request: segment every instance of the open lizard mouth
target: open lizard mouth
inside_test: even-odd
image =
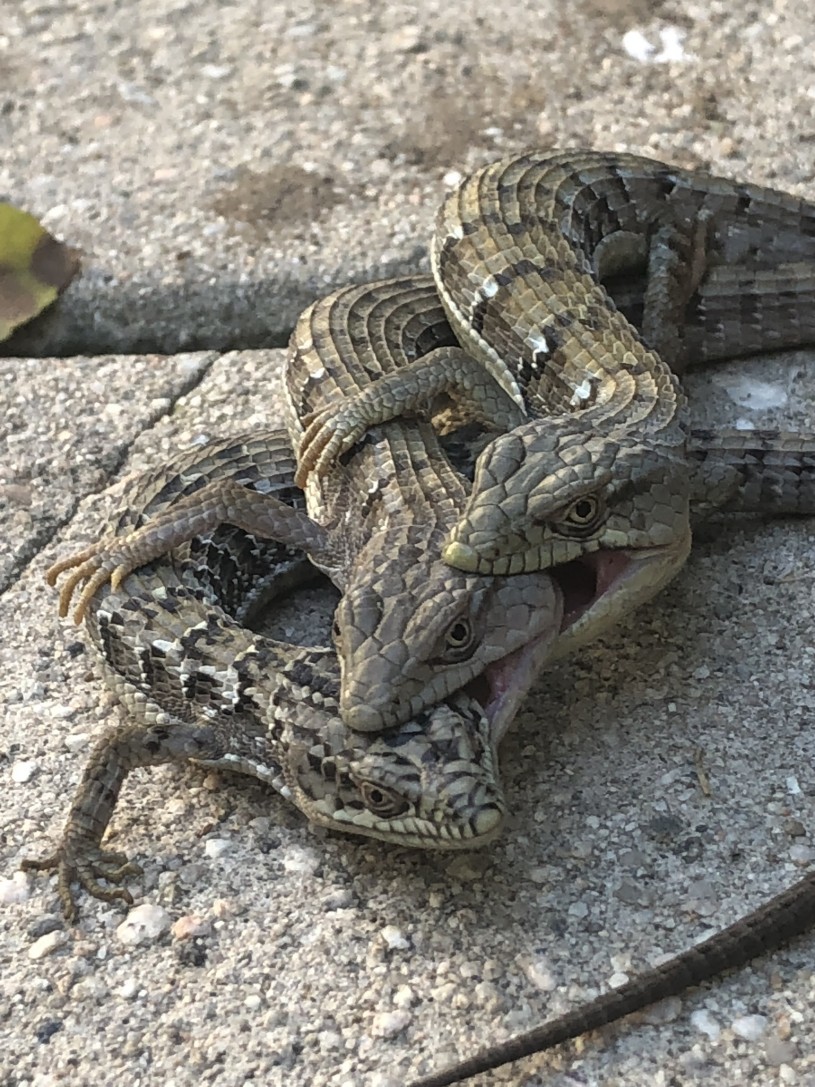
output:
[[[496,744],[500,742],[510,725],[518,709],[544,665],[551,658],[559,637],[559,628],[541,633],[522,646],[489,665],[485,671],[466,684],[465,691],[480,702],[489,723],[491,735]]]
[[[543,632],[524,645],[491,664],[465,687],[465,691],[480,702],[489,722],[493,739],[499,743],[543,666],[603,631],[605,627],[653,596],[677,571],[683,563],[690,545],[689,536],[686,541],[662,547],[595,551],[565,564],[550,568],[549,572],[560,589],[563,602],[560,629]]]
[[[496,741],[502,737],[541,669],[551,657],[558,637],[593,608],[597,601],[624,576],[632,561],[624,551],[606,551],[591,554],[563,565],[551,568],[550,573],[560,589],[563,603],[560,627],[552,631],[543,632],[522,646],[490,664],[485,670],[466,685],[465,691],[479,701],[490,724],[491,734]]]
[[[632,555],[624,550],[601,550],[584,555],[570,562],[552,568],[551,572],[561,589],[564,601],[561,631],[567,630],[598,603],[600,599],[622,581],[632,565]]]
[[[564,600],[561,633],[570,635],[567,641],[569,648],[593,638],[611,624],[654,596],[681,568],[690,550],[690,534],[667,545],[646,548],[601,550],[586,554],[571,562],[551,568],[551,574],[560,587]]]

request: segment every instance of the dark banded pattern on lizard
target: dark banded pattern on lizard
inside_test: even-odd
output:
[[[333,649],[285,644],[251,630],[254,616],[270,597],[296,586],[317,573],[302,555],[225,525],[198,536],[168,556],[130,574],[117,590],[101,589],[88,604],[85,626],[101,658],[105,677],[130,719],[98,741],[89,759],[57,850],[44,860],[24,862],[25,869],[57,868],[64,912],[76,917],[72,880],[99,898],[131,901],[130,893],[118,884],[135,870],[123,855],[104,850],[100,844],[126,776],[134,768],[185,759],[249,774],[273,785],[317,825],[432,850],[466,848],[488,841],[499,831],[505,808],[494,750],[537,671],[538,660],[519,655],[500,706],[489,719],[478,702],[461,691],[382,736],[353,733],[339,718],[339,665]],[[302,509],[303,495],[293,484],[294,458],[284,431],[248,435],[200,446],[133,481],[124,496],[126,507],[113,524],[115,534],[127,534],[171,505],[220,480],[229,479],[247,489]],[[549,615],[549,627],[556,632],[560,613]]]
[[[417,410],[441,392],[461,396],[478,414],[490,388],[503,390],[518,409],[517,425],[495,439],[481,454],[467,508],[443,548],[446,560],[463,569],[506,574],[553,565],[595,550],[641,551],[653,565],[644,594],[652,593],[680,567],[689,542],[684,464],[686,429],[684,401],[665,364],[693,361],[692,344],[682,342],[687,312],[711,279],[710,299],[731,280],[724,268],[759,278],[783,300],[772,319],[782,344],[788,323],[795,343],[811,341],[813,318],[800,302],[812,285],[815,256],[815,206],[790,195],[674,167],[633,155],[578,150],[529,153],[488,165],[464,180],[441,207],[433,249],[435,285],[462,351],[428,356],[356,397],[357,413],[338,402],[343,421],[335,424],[328,409],[310,426],[300,450],[299,481],[314,467],[319,472],[367,426],[405,410]],[[641,314],[644,341],[613,305],[600,280],[640,273],[648,271]],[[734,309],[718,341],[750,340],[751,312]]]

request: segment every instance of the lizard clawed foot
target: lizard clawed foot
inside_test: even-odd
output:
[[[73,620],[78,626],[84,617],[89,603],[99,588],[108,581],[115,591],[129,573],[142,563],[142,559],[133,556],[129,548],[123,545],[122,538],[111,537],[92,545],[80,552],[58,561],[48,569],[45,576],[49,585],[53,586],[61,573],[67,570],[74,570],[59,591],[59,615],[64,618],[69,612],[74,592],[82,580],[87,582],[80,595],[74,611]]]
[[[298,449],[298,465],[294,478],[295,484],[303,489],[311,471],[318,477],[324,476],[335,460],[350,449],[376,420],[368,417],[364,409],[362,397],[354,397],[341,404],[334,403],[303,418],[304,432]]]
[[[120,884],[127,876],[141,874],[141,869],[137,864],[130,862],[125,854],[102,849],[98,844],[85,838],[66,836],[53,854],[43,858],[27,858],[21,862],[22,871],[43,871],[56,869],[58,877],[58,892],[66,919],[72,923],[77,920],[78,910],[71,884],[75,881],[92,896],[107,902],[122,901],[129,905],[133,902],[132,894],[125,888],[120,886],[106,887],[99,883],[100,878],[112,884]]]

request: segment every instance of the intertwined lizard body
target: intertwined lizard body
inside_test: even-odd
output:
[[[343,593],[335,619],[335,639],[342,673],[340,711],[347,725],[366,732],[398,725],[477,678],[483,678],[487,711],[503,702],[517,654],[534,653],[536,641],[552,644],[560,624],[551,630],[552,615],[561,616],[560,589],[547,572],[536,572],[511,580],[453,570],[440,558],[441,544],[465,506],[469,483],[449,464],[431,424],[396,420],[353,452],[348,462],[307,488],[308,515],[227,480],[219,480],[163,512],[133,538],[109,538],[51,568],[50,581],[63,570],[76,567],[61,591],[61,613],[65,614],[73,590],[82,578],[89,578],[75,614],[80,619],[93,592],[112,574],[115,588],[125,572],[204,530],[226,521],[253,534],[307,550],[310,560],[328,573]],[[329,391],[363,387],[382,372],[377,324],[381,316],[393,317],[387,298],[363,288],[357,298],[344,291],[314,304],[301,317],[293,334],[286,371],[286,415],[291,439],[299,440],[301,414],[322,406]]]
[[[658,591],[682,565],[690,543],[684,400],[664,363],[644,345],[587,270],[589,255],[600,271],[620,274],[647,262],[643,321],[649,337],[677,355],[676,321],[703,271],[697,256],[708,254],[695,223],[741,238],[724,255],[733,261],[751,256],[753,206],[748,199],[735,209],[732,182],[696,182],[691,203],[699,215],[688,224],[688,175],[648,160],[586,152],[568,152],[495,163],[445,206],[446,234],[437,242],[437,269],[447,268],[441,299],[449,318],[456,299],[470,292],[471,339],[501,333],[506,354],[526,380],[520,384],[489,349],[495,383],[475,366],[479,414],[510,425],[524,400],[558,413],[537,425],[522,472],[515,456],[532,432],[519,427],[492,443],[479,460],[475,486],[483,492],[485,475],[507,473],[514,483],[500,503],[500,518],[514,526],[523,507],[549,542],[532,565],[582,563],[580,614],[566,608],[571,648]],[[345,721],[362,730],[388,726],[483,672],[494,689],[501,688],[500,661],[536,632],[529,611],[518,627],[504,623],[542,588],[527,580],[516,589],[452,576],[435,554],[468,499],[427,430],[391,423],[341,465],[306,485],[311,522],[292,523],[291,514],[235,492],[207,495],[213,516],[229,514],[246,528],[304,547],[345,591],[335,627],[343,671],[341,707]],[[414,371],[450,387],[449,373],[472,361],[454,342],[435,343],[420,320],[428,283],[420,279],[339,292],[306,311],[295,329],[287,372],[287,422],[293,443],[299,444],[304,417],[317,415],[304,434],[302,453],[305,465],[324,420],[336,413],[338,401],[361,393],[372,404],[389,381]],[[92,561],[102,567],[87,586],[84,601],[110,570],[125,569],[150,555],[129,543]],[[169,514],[162,528],[165,544],[179,539],[205,512],[192,507]],[[683,265],[665,245],[683,243],[693,259]],[[556,302],[553,328],[535,291]],[[471,269],[467,254],[476,245],[488,255]],[[724,227],[712,218],[722,205],[731,217]],[[479,270],[484,278],[478,299],[471,293]],[[538,265],[525,255],[532,245],[540,249]],[[494,238],[500,234],[511,243],[506,253]],[[590,408],[579,390],[591,386]],[[65,593],[88,569],[80,567]]]
[[[128,576],[118,590],[101,590],[88,605],[86,619],[91,641],[101,656],[105,677],[127,711],[128,722],[101,738],[90,757],[57,851],[45,860],[26,863],[27,868],[57,867],[64,910],[73,918],[76,911],[70,884],[74,878],[98,898],[132,900],[124,887],[103,888],[100,877],[117,884],[134,870],[125,857],[102,849],[100,843],[127,773],[134,768],[185,759],[250,774],[272,784],[318,825],[433,850],[472,847],[489,840],[499,830],[505,808],[494,750],[537,671],[538,660],[521,659],[500,707],[489,718],[476,700],[460,692],[384,735],[367,735],[348,730],[339,717],[339,664],[332,649],[284,644],[255,632],[247,625],[269,595],[297,585],[316,572],[301,554],[254,538],[226,525]],[[284,431],[240,436],[193,449],[174,463],[137,478],[124,496],[127,507],[114,522],[114,533],[127,533],[178,500],[215,481],[229,479],[256,493],[272,494],[293,508],[303,507],[303,495],[293,484],[294,458]],[[549,629],[556,633],[560,615],[549,614]]]
[[[89,576],[77,614],[113,571],[116,586],[127,571],[201,531],[227,521],[266,537],[283,539],[316,555],[348,591],[338,613],[340,641],[344,643],[346,684],[358,703],[399,704],[400,693],[433,687],[433,666],[441,671],[440,689],[450,683],[460,646],[448,645],[435,632],[449,630],[462,618],[482,622],[480,649],[492,649],[499,661],[485,670],[493,701],[500,705],[513,657],[501,658],[504,620],[519,595],[532,604],[550,589],[535,578],[513,578],[507,585],[489,588],[486,605],[481,602],[488,580],[452,577],[428,547],[439,538],[439,522],[432,520],[432,509],[451,509],[462,484],[443,459],[433,460],[439,444],[426,428],[422,442],[412,432],[388,427],[376,441],[365,442],[345,468],[320,482],[322,507],[335,511],[339,521],[331,531],[274,498],[222,481],[175,503],[133,535],[103,541],[51,568],[50,581],[71,565],[76,568],[61,592],[61,613],[65,613],[75,586]],[[300,321],[290,376],[290,398],[303,391],[302,414],[319,389],[330,413],[336,385],[349,391],[364,383],[363,364],[393,372],[429,351],[454,347],[455,339],[431,279],[418,277],[342,289],[309,309]],[[810,312],[804,302],[815,295],[811,268],[772,278],[730,267],[709,278],[681,332],[699,360],[789,343],[807,334],[807,327],[789,320],[792,296],[804,315]],[[796,435],[721,430],[691,435],[687,451],[690,494],[698,508],[793,509],[800,495],[795,486],[811,455],[809,444]],[[650,551],[598,549],[552,571],[564,595],[564,616],[557,654],[567,653],[636,603],[642,586],[649,592]],[[643,285],[620,285],[633,314],[642,312]],[[464,649],[460,666],[464,679],[476,674],[482,659],[466,659]],[[447,612],[436,595],[439,577],[448,587]],[[426,646],[424,659],[407,657],[407,646]],[[749,311],[754,319],[742,330],[734,316]],[[386,637],[398,647],[389,654],[384,647]],[[329,378],[323,357],[336,364]],[[416,562],[417,539],[422,546],[422,563]],[[376,352],[380,363],[367,362]]]
[[[676,366],[693,359],[677,332],[708,276],[715,281],[721,266],[738,266],[742,272],[769,273],[795,281],[800,262],[815,260],[815,206],[784,193],[676,168],[637,156],[591,151],[530,152],[489,165],[464,180],[442,205],[433,248],[434,283],[463,352],[425,358],[315,420],[300,449],[300,481],[312,467],[320,472],[370,424],[419,407],[439,392],[453,392],[480,407],[490,388],[503,390],[529,419],[494,440],[480,456],[468,505],[444,547],[445,560],[462,569],[505,574],[550,566],[599,549],[655,549],[654,568],[662,561],[665,578],[651,576],[646,593],[678,569],[687,546],[687,494],[684,487],[685,421],[683,399],[660,360],[612,305],[599,280],[647,268],[643,338]],[[811,339],[813,319],[806,316],[807,338],[795,323],[802,310],[797,297],[790,316],[797,343]],[[749,330],[751,313],[735,311],[733,331]],[[811,299],[812,268],[806,279]]]

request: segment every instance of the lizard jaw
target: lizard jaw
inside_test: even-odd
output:
[[[641,604],[649,600],[676,575],[684,564],[690,550],[690,533],[685,537],[669,545],[644,549],[609,549],[588,553],[571,562],[552,568],[551,572],[560,586],[565,598],[560,642],[556,654],[558,658],[589,642]]]

